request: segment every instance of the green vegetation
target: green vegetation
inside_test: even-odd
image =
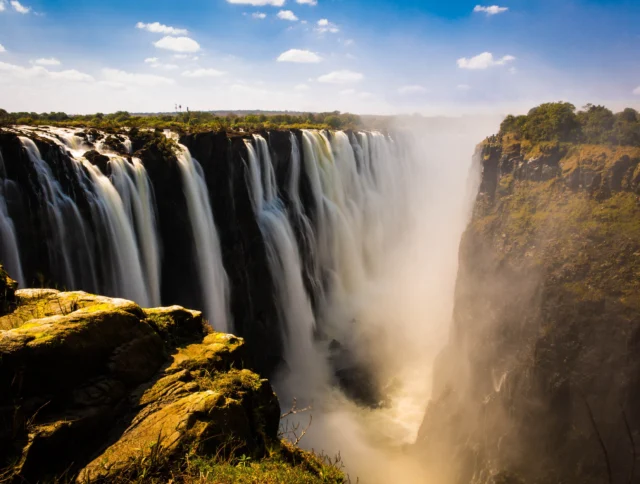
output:
[[[234,113],[218,113],[199,111],[191,111],[156,114],[133,114],[123,111],[110,114],[70,115],[62,112],[52,113],[17,112],[12,114],[0,108],[0,126],[17,125],[47,125],[110,130],[127,127],[162,129],[171,129],[178,132],[191,131],[223,130],[228,131],[253,131],[262,129],[285,128],[348,129],[359,129],[364,124],[358,115],[337,112],[312,113],[254,114],[239,115]]]
[[[561,142],[595,144],[605,144],[627,146],[640,146],[640,116],[636,110],[628,108],[621,112],[615,114],[605,107],[588,104],[581,110],[576,112],[575,105],[565,102],[543,104],[530,110],[527,115],[516,116],[508,115],[502,123],[497,138],[501,141],[506,138],[512,138],[518,141],[526,140],[534,144],[545,142]]]

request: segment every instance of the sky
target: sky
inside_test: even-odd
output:
[[[496,4],[449,0],[126,0],[105,1],[37,0],[0,0],[0,107],[10,111],[88,113],[124,110],[132,112],[172,112],[177,104],[195,110],[236,110],[245,109],[353,112],[363,114],[475,115],[521,113],[542,102],[567,100],[579,107],[591,101],[617,110],[627,106],[640,108],[640,0],[504,0]]]

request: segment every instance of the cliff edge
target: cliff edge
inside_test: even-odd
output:
[[[15,290],[15,284],[0,267],[0,307],[7,308],[0,317],[0,476],[4,482],[168,482],[258,482],[343,482],[343,473],[317,456],[300,450],[280,438],[280,404],[268,382],[249,369],[245,342],[236,336],[211,332],[199,312],[178,307],[144,309],[130,301],[93,295],[82,292],[63,292],[47,289]]]

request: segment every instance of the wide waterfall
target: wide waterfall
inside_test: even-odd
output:
[[[14,128],[0,133],[0,149],[5,161],[0,167],[0,261],[23,286],[44,283],[131,299],[144,306],[181,305],[201,310],[214,329],[243,335],[261,371],[272,376],[284,408],[295,398],[322,416],[303,444],[318,449],[341,450],[344,439],[350,441],[352,463],[376,454],[376,445],[409,443],[415,436],[429,395],[428,372],[451,310],[453,280],[441,274],[455,274],[457,240],[464,225],[464,207],[448,202],[456,211],[456,225],[440,210],[439,200],[458,199],[462,189],[450,183],[461,178],[446,171],[449,165],[437,156],[431,165],[424,161],[425,144],[409,133],[354,132],[302,130],[234,134],[212,133],[179,136],[171,133],[122,131],[116,135],[59,128]],[[302,423],[305,416],[292,415],[290,424]]]

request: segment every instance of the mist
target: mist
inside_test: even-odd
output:
[[[305,370],[297,371],[295,366],[275,384],[284,411],[295,397],[299,408],[310,404],[311,410],[288,417],[283,425],[287,428],[309,429],[299,443],[303,447],[333,457],[339,455],[352,482],[378,483],[389,482],[443,482],[436,469],[424,469],[414,457],[411,447],[415,441],[431,394],[433,362],[448,340],[457,270],[459,242],[470,216],[480,178],[480,164],[472,164],[475,145],[495,130],[500,120],[487,120],[485,124],[469,123],[464,118],[443,120],[438,124],[427,118],[404,118],[396,121],[392,136],[403,139],[405,165],[395,174],[394,160],[390,160],[390,175],[398,185],[400,197],[385,200],[376,217],[384,240],[372,255],[373,262],[365,277],[349,288],[336,284],[328,295],[317,322],[328,335],[306,357]],[[361,405],[331,382],[333,351],[327,341],[338,341],[348,355],[348,362],[358,367],[357,377],[369,378],[382,399],[377,405]]]

